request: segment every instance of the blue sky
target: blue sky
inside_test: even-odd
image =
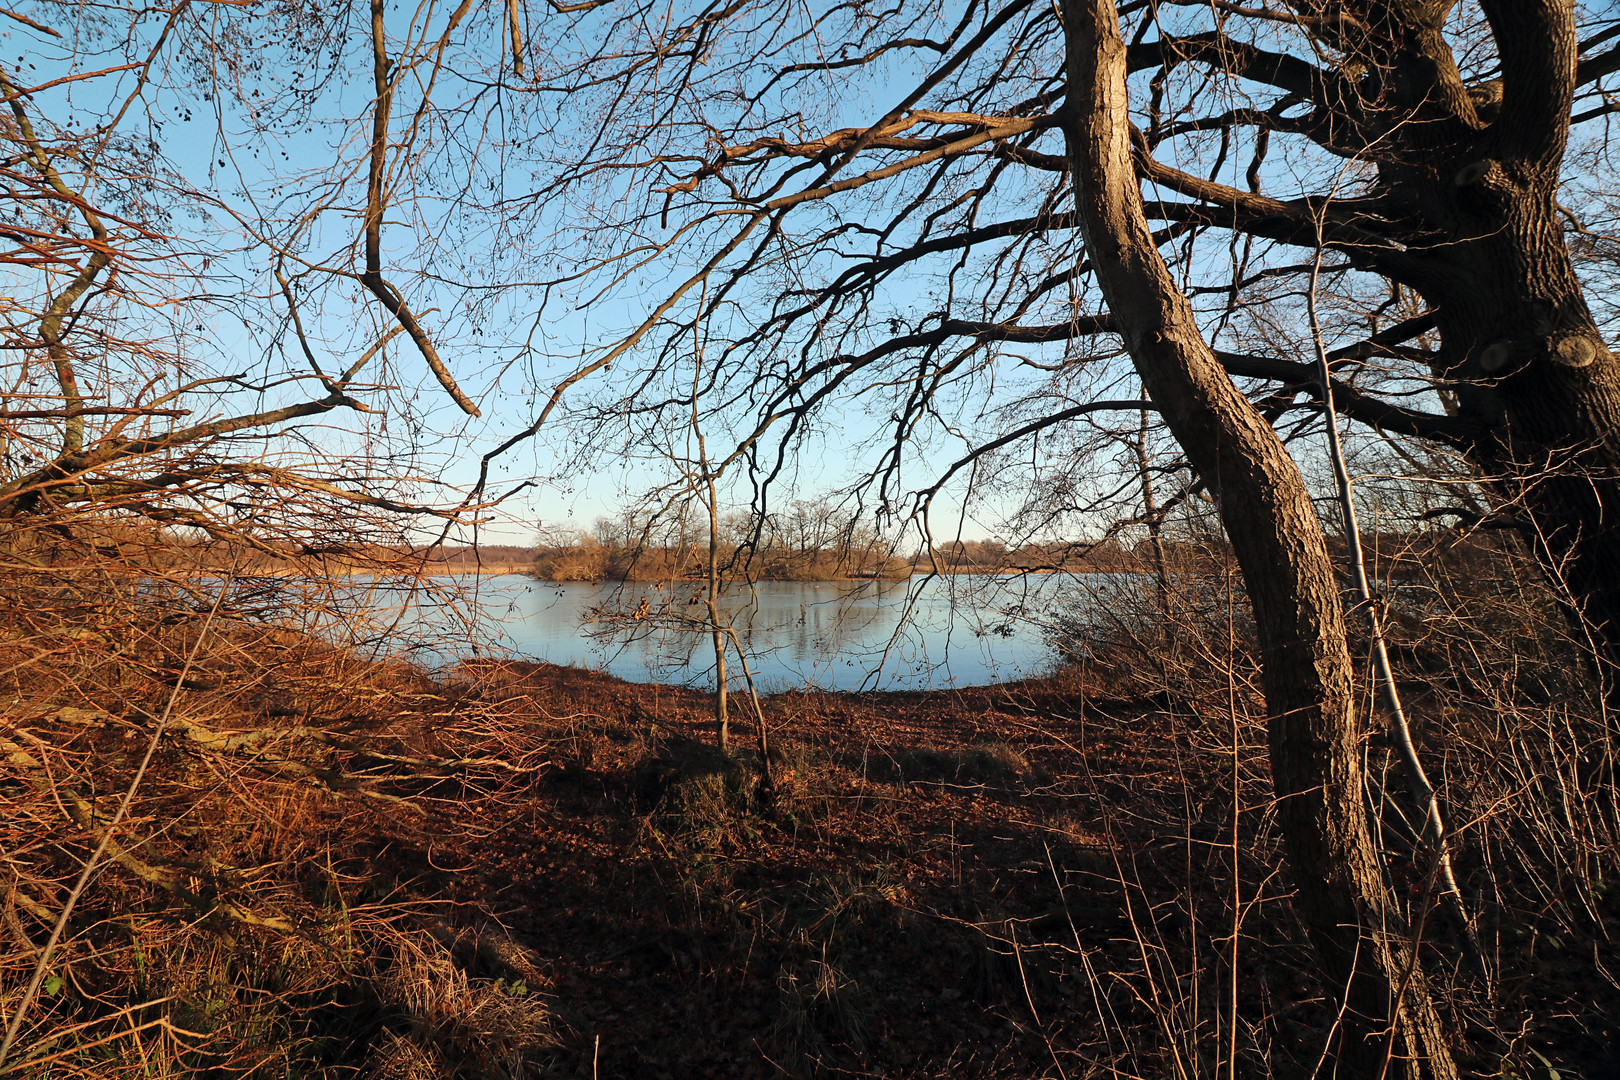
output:
[[[636,171],[580,182],[537,210],[507,213],[549,183],[568,151],[648,121],[659,95],[630,109],[599,93],[517,95],[508,88],[503,22],[477,22],[433,83],[438,110],[417,114],[430,67],[415,68],[396,92],[394,142],[416,129],[426,152],[400,172],[384,235],[386,269],[485,416],[472,421],[457,410],[402,337],[385,346],[367,372],[380,386],[366,398],[388,409],[365,418],[342,414],[311,433],[328,452],[383,451],[382,466],[443,498],[472,484],[480,455],[529,423],[555,381],[595,350],[623,337],[728,234],[724,223],[617,278],[608,264],[582,285],[570,281],[573,260],[625,250],[667,234],[630,212],[654,174]],[[243,238],[266,222],[297,240],[280,261],[308,286],[299,298],[307,337],[323,366],[338,370],[385,335],[391,321],[358,283],[331,270],[354,270],[371,103],[363,7],[328,6],[317,19],[284,23],[279,36],[232,31],[232,19],[255,29],[250,13],[207,8],[209,33],[232,45],[213,54],[177,37],[160,50],[143,92],[124,113],[119,131],[154,144],[175,182],[151,197],[168,205],[202,293],[148,318],[155,333],[170,319],[191,335],[186,347],[199,366],[266,377],[305,370],[274,278],[272,244]],[[530,484],[495,512],[482,537],[493,542],[528,542],[537,522],[586,524],[660,482],[658,462],[617,456],[603,444],[581,465],[577,406],[605,402],[651,355],[643,349],[577,387],[554,424],[498,461],[492,474],[497,492]],[[915,486],[984,434],[973,413],[1035,393],[1133,397],[1135,384],[1118,358],[1076,366],[1066,386],[1007,361],[958,391],[957,411],[906,459]],[[915,60],[898,59],[858,81],[842,73],[762,101],[760,125],[773,115],[810,117],[807,133],[869,123],[897,104],[916,74]],[[872,461],[870,444],[888,425],[881,393],[827,412],[777,505],[837,486]],[[27,78],[48,81],[101,67],[127,51],[144,57],[163,21],[153,13],[136,24],[133,51],[82,27],[78,38],[52,39],[2,19],[3,55],[20,57]],[[887,313],[902,325],[926,325],[929,308],[961,301],[947,258],[922,263],[876,295],[872,324],[851,340],[876,341]],[[54,122],[85,127],[123,109],[137,75],[128,71],[41,91],[31,103]],[[973,516],[963,519],[959,496],[940,499],[935,535],[982,536],[1022,498],[1031,479],[1008,458],[996,465]],[[404,38],[430,42],[444,25],[444,6],[392,6],[385,16],[396,56]],[[604,27],[606,13],[577,21],[578,40],[530,34],[530,72],[557,69],[567,52]],[[787,221],[803,231],[837,220],[859,227],[863,205],[877,218],[894,197],[886,185],[879,200],[811,206]],[[1317,161],[1278,155],[1266,166],[1265,186],[1281,193],[1322,185]],[[1001,220],[1030,212],[1046,179],[1004,181],[984,212]],[[709,325],[713,344],[746,330],[772,298],[763,284]],[[781,265],[786,289],[802,274],[828,274],[860,247],[853,239],[838,253]],[[1202,248],[1194,273],[1216,270],[1228,253],[1222,240]],[[1300,350],[1301,317],[1281,320],[1279,348]],[[1241,146],[1227,157],[1222,177],[1238,183],[1247,159]],[[713,417],[710,437],[718,447],[741,410]],[[345,13],[349,21],[331,43],[302,51]],[[688,136],[706,122],[700,101],[680,116]],[[1207,168],[1210,148],[1188,143],[1188,162]],[[1062,348],[1030,348],[1027,358],[1057,361]],[[935,31],[958,17],[955,7],[936,11]],[[1007,83],[1036,85],[1047,73],[1033,70]],[[1049,154],[1062,151],[1055,131],[1038,145]],[[49,21],[70,9],[24,8]],[[269,390],[265,400],[306,388],[308,383]],[[193,207],[177,193],[189,187],[204,199]],[[285,229],[287,217],[309,214],[297,231]],[[1081,308],[1096,310],[1096,297],[1080,293]],[[682,149],[678,132],[659,149]],[[593,130],[598,113],[614,118]]]

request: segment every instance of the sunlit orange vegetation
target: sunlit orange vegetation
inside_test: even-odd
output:
[[[521,1001],[489,979],[470,980],[457,959],[500,949],[476,933],[488,920],[456,910],[394,861],[399,852],[429,849],[457,827],[446,820],[524,790],[546,766],[544,747],[486,717],[465,686],[446,687],[413,668],[336,647],[302,629],[347,614],[309,567],[281,582],[254,574],[199,576],[171,549],[167,567],[123,562],[143,540],[139,530],[106,529],[32,538],[0,549],[0,804],[0,847],[6,871],[0,973],[7,1030],[3,1075],[45,1077],[356,1075],[371,1055],[384,1062],[411,1030],[434,1028],[495,1067],[549,1049],[556,1041],[539,973]],[[515,982],[528,970],[514,951],[505,970]]]
[[[793,516],[770,519],[756,530],[753,519],[729,518],[721,558],[724,576],[737,580],[820,581],[868,578],[904,578],[914,573],[1145,572],[1154,565],[1143,544],[1135,551],[1113,540],[1027,543],[1011,547],[997,540],[945,541],[903,557],[869,530],[857,527],[820,504],[797,504]],[[555,530],[534,553],[534,576],[550,581],[651,581],[703,577],[707,568],[706,545],[683,533],[674,538],[627,515],[621,519],[599,518],[591,530]]]
[[[696,548],[607,546],[586,538],[565,547],[543,547],[533,559],[533,572],[539,579],[554,581],[661,581],[698,578],[706,575],[706,559]],[[796,552],[780,547],[743,555],[732,563],[726,576],[756,580],[821,581],[855,578],[905,578],[913,571],[910,561],[876,552],[851,557],[846,553],[835,551]]]
[[[45,563],[77,559],[85,544],[94,546],[102,556],[126,567],[140,566],[156,572],[214,575],[225,571],[237,576],[312,577],[355,575],[426,576],[454,574],[526,574],[533,569],[535,549],[513,545],[418,545],[357,542],[291,543],[284,540],[234,536],[223,540],[201,533],[171,529],[134,516],[100,515],[74,522],[75,543],[66,547],[40,541],[41,531],[22,533],[23,549],[13,543],[13,550],[28,550]]]
[[[898,694],[788,694],[764,699],[769,768],[743,730],[731,755],[711,748],[708,695],[539,665],[481,661],[438,676],[329,645],[295,628],[321,597],[300,579],[233,579],[228,590],[57,545],[46,561],[5,551],[0,633],[0,848],[6,870],[0,984],[15,1033],[7,1076],[108,1078],[161,1076],[527,1078],[577,1075],[991,1077],[1188,1074],[1217,1045],[1236,1057],[1239,1075],[1308,1075],[1333,1007],[1292,912],[1270,790],[1264,708],[1230,561],[1218,547],[1137,596],[1119,595],[1070,665],[1048,679],[969,690]],[[1468,830],[1457,858],[1491,956],[1492,983],[1468,975],[1455,928],[1433,915],[1424,946],[1450,972],[1447,1006],[1515,1031],[1530,1021],[1561,1062],[1598,1061],[1602,993],[1576,975],[1592,957],[1615,970],[1620,907],[1586,878],[1613,819],[1613,785],[1588,748],[1603,738],[1574,708],[1583,677],[1566,662],[1560,621],[1521,562],[1495,558],[1491,574],[1461,575],[1442,549],[1399,603],[1392,629],[1414,720]],[[1391,873],[1415,905],[1425,898],[1422,857],[1391,835]],[[1513,635],[1522,662],[1512,670],[1480,660],[1479,641]],[[1383,798],[1396,798],[1389,748],[1375,732],[1367,749]],[[1526,791],[1561,791],[1566,812],[1549,817]]]

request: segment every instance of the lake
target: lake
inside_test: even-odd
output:
[[[1136,575],[1030,575],[1007,582],[966,575],[905,582],[767,582],[727,587],[723,602],[762,693],[796,688],[901,690],[980,685],[1043,674],[1057,661],[1045,624],[1026,613],[1048,614],[1060,607],[1079,617],[1105,606],[1109,597],[1134,590]],[[598,669],[630,681],[713,687],[713,641],[701,624],[706,616],[701,582],[655,583],[551,583],[515,576],[444,579],[391,620],[387,638],[421,662],[442,667],[464,656],[493,654]],[[733,688],[743,687],[734,649],[727,654]]]

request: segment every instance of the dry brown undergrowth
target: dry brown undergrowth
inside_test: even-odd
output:
[[[526,1076],[556,1043],[538,966],[526,984],[511,963],[462,939],[482,923],[419,894],[370,856],[433,831],[436,802],[471,809],[528,780],[544,763],[471,702],[404,665],[369,663],[296,630],[277,628],[277,608],[310,600],[266,580],[213,578],[135,572],[115,561],[29,561],[8,575],[0,634],[0,786],[7,807],[0,829],[4,874],[4,947],[0,949],[0,1003],[9,1022],[27,1002],[1,1076],[409,1075],[410,1061],[435,1062],[431,1075]]]
[[[1272,829],[1260,702],[1231,603],[1214,587],[1181,598],[1175,627],[1121,621],[1114,639],[1053,680],[951,693],[770,698],[775,789],[761,788],[755,761],[712,751],[702,696],[543,666],[479,664],[439,681],[405,665],[373,663],[275,625],[264,582],[242,582],[216,611],[213,587],[84,565],[14,572],[5,583],[0,853],[5,861],[0,1003],[10,1020],[88,857],[107,843],[47,960],[2,1076],[869,1076],[1308,1075],[1330,1017],[1293,920]],[[1488,956],[1490,980],[1472,973],[1442,916],[1426,923],[1427,951],[1481,1072],[1534,1076],[1543,1053],[1568,1077],[1601,1061],[1613,1002],[1613,798],[1607,737],[1553,643],[1505,671],[1481,643],[1504,631],[1545,642],[1522,583],[1501,579],[1465,596],[1439,589],[1397,614],[1412,706],[1464,837],[1457,861]],[[1390,879],[1415,912],[1425,903],[1424,866],[1387,812]],[[1368,749],[1388,808],[1401,796],[1378,739]],[[109,828],[150,744],[156,748],[126,816]]]

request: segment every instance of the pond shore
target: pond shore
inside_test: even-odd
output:
[[[746,699],[734,697],[731,753],[714,748],[709,695],[544,664],[470,661],[436,678],[403,664],[365,662],[300,635],[232,624],[197,648],[196,625],[159,623],[167,654],[194,656],[178,676],[156,672],[70,704],[45,704],[62,681],[29,669],[38,686],[12,688],[38,747],[15,751],[8,768],[72,747],[74,766],[116,790],[134,767],[127,740],[148,737],[144,702],[181,691],[181,706],[141,788],[143,813],[207,828],[141,826],[139,850],[122,848],[81,907],[63,962],[96,966],[97,998],[64,991],[65,1015],[146,1001],[148,982],[160,980],[183,1009],[211,1007],[216,1020],[191,1037],[227,1061],[398,1075],[405,1064],[428,1062],[418,1076],[494,1075],[468,1064],[506,1054],[532,1075],[754,1077],[832,1069],[907,1078],[1028,1076],[1093,1044],[1094,1025],[1063,1007],[1083,997],[1083,976],[1056,947],[1024,940],[1022,970],[1042,972],[1029,990],[1001,943],[1013,925],[1048,927],[1054,902],[1086,913],[1088,947],[1109,948],[1128,914],[1109,885],[1067,879],[1106,870],[1118,850],[1150,852],[1145,834],[1108,825],[1101,802],[1127,774],[1135,792],[1171,791],[1182,778],[1142,757],[1141,734],[1162,727],[1139,702],[1084,705],[1085,674],[952,692],[779,694],[761,701],[769,751],[762,757]],[[54,821],[48,789],[10,824]],[[219,878],[205,893],[185,883],[184,868],[207,864]],[[78,655],[51,662],[82,664],[97,639],[71,638]]]
[[[1335,1015],[1292,912],[1270,791],[1264,706],[1241,653],[1228,681],[1200,659],[1166,690],[1161,655],[1104,646],[1048,677],[948,691],[786,693],[731,700],[731,745],[716,748],[711,694],[546,664],[476,659],[440,672],[361,659],[308,637],[248,624],[174,620],[164,611],[141,633],[143,665],[122,661],[129,635],[68,634],[40,653],[38,632],[5,640],[40,657],[12,667],[5,708],[24,741],[6,742],[16,811],[5,818],[7,848],[39,852],[36,879],[71,881],[96,841],[93,817],[70,821],[84,776],[101,792],[127,788],[164,701],[177,701],[118,847],[79,907],[60,962],[75,976],[51,998],[52,1053],[97,1017],[145,1008],[158,984],[210,1056],[271,1075],[718,1077],[826,1076],[1019,1080],[1061,1072],[1154,1075],[1167,1012],[1156,1003],[1193,985],[1258,1020],[1280,1075],[1308,1074]],[[1592,987],[1555,970],[1531,983],[1537,1015],[1581,1017]],[[24,933],[49,933],[49,907],[18,907]],[[1586,970],[1548,941],[1534,960]],[[1437,699],[1413,699],[1413,717],[1431,716]],[[1229,947],[1234,897],[1242,934]]]
[[[1113,879],[1118,855],[1157,864],[1147,820],[1110,824],[1107,805],[1128,790],[1136,805],[1174,807],[1183,781],[1169,750],[1174,724],[1144,703],[1101,700],[1075,711],[1087,683],[1084,674],[951,692],[778,694],[762,700],[771,767],[767,788],[746,699],[733,697],[733,757],[714,750],[710,696],[546,664],[467,664],[456,673],[494,707],[529,702],[554,762],[530,799],[480,822],[479,835],[436,848],[435,863],[479,867],[477,876],[440,874],[421,862],[400,869],[436,883],[457,906],[476,906],[499,895],[509,929],[547,959],[545,988],[565,1024],[559,1072],[600,1068],[600,1075],[767,1076],[776,1072],[927,1077],[1027,1077],[1084,1051],[1099,1034],[1084,1008],[1086,977],[1063,952],[1065,907],[1080,923],[1083,944],[1125,957],[1129,909]]]

